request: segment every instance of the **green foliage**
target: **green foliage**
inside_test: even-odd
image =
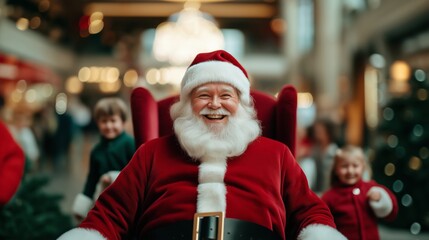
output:
[[[43,191],[43,187],[49,183],[49,178],[40,176],[25,177],[22,182],[20,187],[16,195],[4,208],[0,210],[0,239],[15,240],[15,239],[24,240],[28,239],[37,240],[42,240],[56,239],[63,233],[72,227],[71,217],[62,213],[59,204],[63,197],[58,194],[47,193]]]
[[[398,216],[395,221],[386,224],[397,227],[409,228],[414,225],[419,225],[422,230],[429,230],[429,224],[429,175],[429,82],[423,71],[417,70],[409,81],[411,89],[408,95],[391,99],[387,105],[382,109],[382,120],[378,128],[378,135],[375,148],[375,157],[372,162],[372,166],[375,180],[389,188],[394,192],[398,200],[399,210]]]

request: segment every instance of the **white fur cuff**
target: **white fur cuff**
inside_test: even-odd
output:
[[[393,205],[392,200],[391,200],[389,195],[383,188],[374,186],[369,191],[369,192],[373,191],[377,191],[381,194],[381,199],[378,201],[369,201],[369,203],[374,212],[377,217],[382,218],[386,217],[387,216],[391,213],[393,209]]]
[[[72,211],[73,213],[83,217],[87,217],[86,216],[89,211],[93,206],[93,202],[94,203],[92,199],[81,193],[79,193],[76,197],[75,199],[72,207]]]
[[[320,224],[311,224],[301,230],[297,239],[298,240],[328,240],[326,239],[333,240],[347,240],[347,238],[337,230],[329,226]]]
[[[98,232],[99,231],[89,229],[81,228],[75,228],[66,232],[59,237],[58,240],[77,240],[75,239],[84,240],[108,240],[103,236]]]

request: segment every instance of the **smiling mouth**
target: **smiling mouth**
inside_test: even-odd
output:
[[[204,117],[210,120],[221,120],[225,118],[226,116],[227,115],[214,114],[210,114],[208,115],[203,115]]]

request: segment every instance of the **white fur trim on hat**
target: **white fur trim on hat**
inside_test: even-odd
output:
[[[347,240],[347,238],[337,230],[327,225],[319,224],[312,224],[302,229],[298,236],[297,240],[328,240],[326,239],[333,240]]]
[[[231,63],[222,61],[208,61],[199,63],[188,68],[182,80],[181,86],[181,90],[180,99],[186,99],[194,88],[201,85],[208,83],[218,82],[227,83],[235,87],[240,93],[241,100],[247,103],[251,102],[250,101],[250,83],[248,79],[245,75],[242,70]]]
[[[372,187],[369,191],[369,193],[373,191],[377,191],[380,193],[381,197],[379,201],[369,201],[369,203],[374,212],[377,217],[382,218],[386,217],[387,216],[392,212],[393,208],[393,204],[391,199],[388,193],[383,188],[375,186],[376,187]]]
[[[81,228],[75,228],[66,232],[59,237],[58,240],[73,240],[77,239],[82,240],[107,240],[107,238],[106,238],[97,231],[96,230]]]
[[[206,162],[202,162],[199,167],[199,184],[197,189],[198,193],[197,206],[197,212],[225,212],[226,208],[226,188],[224,182],[224,178],[226,170],[226,159],[210,159],[213,161]]]
[[[92,199],[85,195],[81,193],[79,193],[76,197],[73,204],[72,208],[72,212],[82,217],[86,217],[86,216],[89,211],[93,206],[94,201]]]

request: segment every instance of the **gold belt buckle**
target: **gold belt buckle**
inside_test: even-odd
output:
[[[193,240],[198,240],[199,238],[200,224],[200,219],[206,217],[216,217],[218,218],[217,229],[217,240],[223,240],[224,226],[224,212],[206,212],[204,213],[195,213],[194,215],[193,228]]]

